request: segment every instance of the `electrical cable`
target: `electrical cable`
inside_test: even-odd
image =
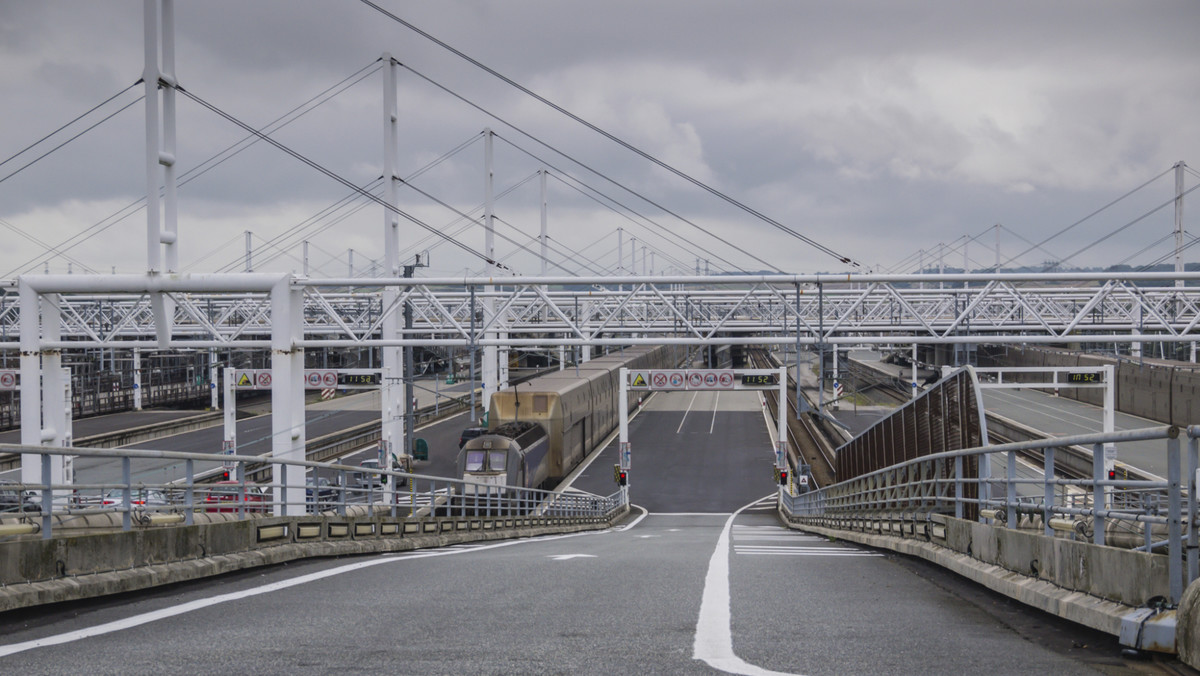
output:
[[[541,96],[475,59],[368,0],[360,1],[389,18],[514,88],[567,117],[701,189],[788,234],[837,259],[842,263],[862,268],[860,263],[788,227],[644,151]]]
[[[57,134],[76,122],[102,107],[143,82],[140,78],[139,80],[113,95],[107,99],[53,131],[39,139],[25,148],[15,153],[6,159],[0,162],[0,166],[4,165]],[[143,96],[133,102],[136,103],[144,98]]]

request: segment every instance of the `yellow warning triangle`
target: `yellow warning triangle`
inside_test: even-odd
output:
[[[632,385],[636,387],[646,387],[647,383],[645,379],[644,374],[640,373],[636,373]]]
[[[238,386],[252,386],[253,382],[247,373],[244,372],[240,374],[240,378],[236,381]]]

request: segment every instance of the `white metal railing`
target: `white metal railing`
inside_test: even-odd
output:
[[[0,501],[0,536],[40,532],[41,538],[52,538],[55,529],[84,525],[89,515],[118,514],[124,531],[136,526],[192,525],[198,513],[232,513],[241,519],[265,516],[346,515],[350,510],[401,518],[425,518],[437,516],[548,517],[584,517],[607,518],[628,503],[623,490],[606,497],[506,486],[483,485],[475,482],[360,466],[237,455],[222,455],[149,450],[64,448],[0,444],[0,451],[40,455],[42,483],[0,483],[0,491],[21,496],[18,505]],[[109,459],[120,465],[120,478],[102,483],[82,484],[56,484],[48,481],[53,457],[69,453],[77,458]],[[303,486],[288,486],[282,466],[299,466],[316,476]],[[143,478],[153,474],[183,477],[154,483]],[[255,481],[256,476],[280,477],[280,481]]]
[[[1200,577],[1197,518],[1197,483],[1200,470],[1200,426],[1188,426],[1187,474],[1184,470],[1180,427],[1164,426],[1110,433],[1090,434],[974,448],[931,454],[886,467],[822,489],[798,495],[780,490],[780,504],[785,513],[800,520],[852,517],[929,519],[934,514],[953,516],[961,505],[971,506],[981,522],[1015,528],[1020,515],[1040,518],[1044,536],[1089,536],[1094,544],[1106,545],[1106,538],[1150,551],[1166,549],[1172,603],[1179,602],[1186,584]],[[1163,440],[1169,473],[1166,481],[1121,479],[1104,469],[1104,446],[1144,440]],[[1016,455],[1028,451],[1041,452],[1043,459],[1042,477],[970,476],[963,471],[964,460],[974,458],[982,465],[993,455],[1005,454],[1010,467],[1015,464]],[[1093,449],[1093,477],[1082,479],[1061,478],[1056,470],[1055,449],[1076,445]]]

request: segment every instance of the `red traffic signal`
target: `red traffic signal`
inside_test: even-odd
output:
[[[788,484],[788,470],[782,468],[779,473],[779,484],[785,486]]]
[[[1108,471],[1108,480],[1113,481],[1115,480],[1116,476],[1116,474],[1115,469]]]
[[[618,473],[618,484],[621,486],[628,486],[628,473],[624,470],[620,470]]]

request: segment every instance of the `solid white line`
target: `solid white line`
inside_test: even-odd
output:
[[[710,424],[710,434],[712,434],[715,428],[715,419],[716,419],[719,406],[719,402],[720,392],[718,391],[714,400],[714,405],[712,415],[712,420]]]
[[[679,434],[682,428],[687,416],[691,409],[698,394],[698,392],[694,392],[692,397],[686,410],[681,421],[676,433]]]
[[[572,533],[564,535],[506,541],[471,549],[446,549],[399,556],[388,556],[329,569],[253,588],[189,602],[173,607],[150,612],[70,632],[8,645],[0,645],[0,657],[6,656],[40,647],[63,644],[115,632],[183,614],[219,604],[264,594],[379,565],[422,558],[459,554],[525,543],[551,540],[580,535],[586,533]],[[585,534],[598,534],[609,531],[593,531]]]
[[[693,645],[693,659],[702,660],[715,669],[728,673],[756,676],[771,676],[786,673],[767,670],[745,662],[734,653],[732,643],[729,580],[729,542],[732,523],[745,506],[728,517],[709,563]]]
[[[631,505],[631,507],[641,510],[642,514],[631,523],[612,529],[615,531],[621,532],[629,530],[636,526],[650,514],[647,509],[637,505]]]

